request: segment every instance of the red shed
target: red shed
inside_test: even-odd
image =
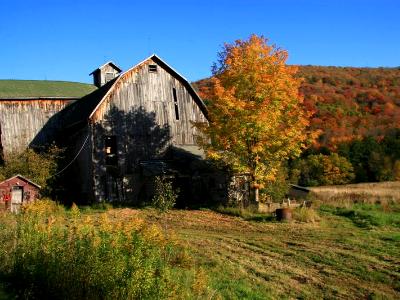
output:
[[[7,209],[11,209],[12,212],[17,212],[20,206],[24,203],[28,203],[37,199],[39,194],[40,186],[26,178],[18,174],[4,181],[0,182],[0,201],[1,205]]]

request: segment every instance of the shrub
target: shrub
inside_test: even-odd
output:
[[[0,228],[5,230],[0,231],[0,239],[3,243],[0,260],[1,271],[20,298],[53,299],[164,299],[176,293],[176,284],[170,275],[173,269],[178,267],[182,251],[178,251],[180,246],[169,241],[157,226],[151,226],[135,216],[119,216],[116,211],[111,219],[109,213],[97,214],[95,217],[81,214],[77,206],[68,211],[51,201],[39,201],[29,205],[17,216],[7,214],[8,218],[0,218]]]
[[[178,196],[178,191],[174,190],[171,182],[167,180],[164,176],[155,176],[155,193],[152,199],[152,206],[158,209],[162,212],[165,212],[172,208],[175,204]]]

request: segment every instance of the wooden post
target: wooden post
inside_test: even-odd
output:
[[[260,185],[258,183],[254,183],[253,185],[254,191],[254,201],[253,205],[255,206],[258,211],[259,207],[259,191]]]
[[[255,188],[255,202],[258,203],[259,203],[259,190],[258,186],[256,187]]]

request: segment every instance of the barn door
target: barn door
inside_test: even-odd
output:
[[[11,211],[16,213],[19,211],[21,204],[22,206],[23,194],[23,187],[18,186],[14,186],[13,188],[12,186],[11,201]]]

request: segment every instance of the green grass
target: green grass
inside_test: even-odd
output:
[[[330,213],[350,219],[356,226],[369,229],[379,227],[384,227],[388,226],[400,228],[400,205],[392,204],[383,206],[379,204],[355,204],[348,208],[342,207],[324,206],[326,205],[321,206],[320,210],[324,212],[330,212]]]
[[[75,82],[57,81],[35,80],[0,80],[0,98],[37,97],[75,97],[80,98],[90,93],[96,89],[95,85]]]

